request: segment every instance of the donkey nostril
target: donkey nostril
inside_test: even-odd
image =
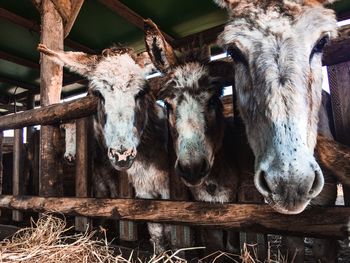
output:
[[[266,176],[266,172],[262,170],[258,175],[258,184],[262,191],[266,193],[267,194],[273,193],[272,192],[272,191],[269,186],[266,180],[267,174]]]
[[[209,166],[207,160],[205,159],[203,159],[200,171],[201,174],[204,175],[206,174]]]
[[[311,198],[312,198],[318,195],[318,193],[322,190],[323,186],[323,178],[322,174],[321,174],[317,171],[315,171],[315,177],[312,185],[311,188],[308,193]]]

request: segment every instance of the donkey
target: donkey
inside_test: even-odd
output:
[[[164,111],[156,102],[146,81],[145,76],[149,68],[144,57],[137,57],[130,48],[114,47],[104,50],[101,55],[90,55],[80,52],[64,52],[51,50],[39,43],[38,50],[48,56],[54,61],[83,76],[89,80],[89,90],[92,95],[100,98],[94,122],[95,134],[111,165],[117,170],[126,172],[135,189],[136,197],[149,199],[160,198],[169,199],[169,180],[168,176],[169,168],[167,149],[168,137],[166,116]],[[162,224],[149,223],[148,227],[151,237],[151,241],[154,242],[156,252],[164,251],[165,247],[165,230]]]
[[[217,73],[218,66],[223,70],[227,67],[232,67],[231,63],[220,62],[206,63],[200,58],[204,56],[205,61],[209,60],[209,54],[198,54],[199,58],[195,56],[196,50],[191,49],[191,57],[185,55],[181,62],[154,23],[149,19],[144,22],[145,30],[145,40],[146,48],[153,63],[165,76],[164,84],[158,92],[158,98],[164,101],[167,109],[169,126],[174,150],[176,155],[175,172],[190,189],[195,200],[210,202],[236,202],[236,195],[239,182],[239,176],[235,159],[232,120],[225,119],[223,115],[223,106],[220,100],[224,83],[220,81],[220,73],[225,75],[231,71]],[[229,242],[225,245],[223,237],[223,231],[217,230],[201,231],[201,242],[210,250],[216,250],[221,249],[232,250],[233,235],[229,235]]]
[[[314,157],[317,134],[318,111],[321,102],[322,78],[321,64],[322,50],[329,40],[336,36],[336,19],[333,11],[325,8],[321,5],[330,2],[325,0],[287,0],[279,1],[269,0],[265,1],[251,0],[213,0],[220,6],[228,10],[230,18],[223,32],[219,36],[218,44],[227,49],[235,64],[235,82],[237,93],[237,104],[246,128],[248,140],[255,157],[255,173],[254,182],[258,190],[269,204],[277,211],[284,214],[297,214],[303,211],[308,205],[321,191],[324,185],[324,179],[320,168]]]

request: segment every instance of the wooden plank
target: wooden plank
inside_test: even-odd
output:
[[[129,8],[120,1],[118,0],[99,0],[99,1],[110,9],[117,14],[122,17],[130,23],[134,25],[143,31],[144,29],[144,18]],[[166,33],[162,32],[162,33],[165,38],[170,44],[172,43],[174,39]]]
[[[59,163],[56,159],[57,151],[56,147],[59,143],[59,138],[60,134],[59,127],[51,126],[42,126],[40,132],[40,159],[39,176],[40,180],[39,189],[39,195],[44,196],[59,196],[63,194],[62,176],[59,175]],[[41,106],[47,106],[54,103],[59,103],[62,86],[63,68],[52,61],[45,55],[41,53],[41,67],[40,76],[41,82],[40,91]],[[63,50],[63,23],[59,14],[50,0],[42,0],[41,9],[41,23],[42,27],[41,34],[41,43],[54,50]]]
[[[232,115],[234,116],[235,132],[234,136],[236,149],[235,156],[238,166],[241,180],[238,192],[238,202],[247,203],[259,203],[263,204],[264,200],[261,194],[257,190],[254,184],[254,156],[248,144],[243,121],[240,117],[236,103],[235,105],[236,97],[235,87],[233,83],[233,94],[230,101],[228,98],[223,100],[226,104],[231,101],[232,109]],[[246,244],[256,244],[256,247],[247,246],[248,251],[250,251],[252,255],[256,255],[258,260],[263,261],[267,255],[267,236],[260,233],[254,234],[242,231],[239,233],[240,247],[242,250]],[[253,249],[257,249],[257,253],[254,253]],[[227,115],[229,109],[225,110]],[[228,105],[223,107],[228,109]]]
[[[333,116],[336,136],[336,140],[350,147],[350,136],[349,132],[350,128],[350,103],[349,99],[350,95],[350,75],[349,73],[350,61],[331,66],[328,67],[328,75],[330,87],[331,95],[331,99],[333,112]],[[344,197],[345,205],[350,207],[350,187],[343,185]],[[345,52],[349,53],[348,51]]]
[[[324,66],[328,66],[337,64],[348,61],[350,60],[350,51],[349,53],[350,47],[350,37],[345,38],[341,37],[341,38],[331,41],[325,48],[322,59],[322,62]]]
[[[138,235],[137,226],[136,222],[135,222],[128,220],[120,220],[119,223],[119,231],[120,239],[124,241],[137,241],[138,239]],[[118,173],[119,177],[119,197],[122,198],[131,198],[135,197],[134,189],[133,189],[132,185],[129,181],[128,176],[125,172],[120,172]]]
[[[39,63],[30,60],[15,56],[15,55],[5,52],[0,50],[0,59],[2,59],[20,65],[34,69],[40,69],[40,67]],[[69,85],[74,83],[81,82],[85,81],[86,79],[80,76],[74,75],[68,73],[64,73],[64,79],[63,86]],[[33,85],[34,84],[30,84],[23,82],[22,82],[24,86],[25,85],[32,90],[33,90],[37,93],[41,92],[40,91],[39,87],[35,85],[34,85],[31,89],[29,85]],[[15,82],[19,80],[16,80],[7,78],[3,78],[8,80],[14,83],[8,83],[11,84],[15,84]]]
[[[62,122],[66,122],[70,120],[88,116],[94,113],[97,108],[98,98],[90,96],[62,103],[59,103],[52,105],[22,112],[15,114],[11,114],[4,116],[0,117],[0,130],[19,128],[34,125],[45,125],[57,123]]]
[[[0,82],[16,86],[18,86],[22,88],[27,89],[33,92],[38,93],[40,91],[39,86],[25,82],[14,79],[8,78],[9,77],[0,76]]]
[[[77,197],[91,197],[91,188],[90,190],[92,172],[91,147],[92,134],[91,133],[93,128],[92,126],[91,117],[84,117],[76,120],[76,161],[75,188],[75,192]],[[85,217],[75,217],[75,230],[85,232],[91,224],[91,220]]]
[[[13,63],[21,65],[27,67],[35,69],[40,69],[40,67],[39,63],[26,59],[19,57],[18,57],[14,55],[1,50],[0,51],[0,59],[1,59],[12,62]]]
[[[168,223],[181,223],[191,225],[209,226],[253,232],[289,234],[305,236],[326,237],[343,238],[347,236],[350,213],[350,207],[313,207],[297,215],[286,215],[280,214],[273,210],[270,206],[263,204],[214,204],[203,202],[173,201],[164,200],[138,199],[110,199],[51,197],[12,196],[4,195],[0,197],[0,208],[36,211],[41,212],[47,211],[63,213],[69,215],[75,215],[90,217],[101,217],[122,220],[144,221]]]
[[[0,17],[20,26],[21,26],[31,31],[38,33],[40,33],[40,26],[35,22],[22,17],[7,10],[3,8],[0,8]],[[76,50],[77,50],[93,54],[97,51],[88,47],[82,44],[77,42],[70,39],[66,39],[65,42],[66,45]]]
[[[23,152],[23,129],[16,129],[14,132],[14,138],[13,161],[13,165],[12,188],[12,192],[14,196],[20,195],[24,195],[25,194],[24,189],[24,182],[23,163],[24,159]],[[14,210],[16,211],[12,211],[12,217],[13,221],[19,222],[23,220],[23,214],[19,211]]]
[[[193,42],[197,42],[198,41],[202,44],[210,44],[215,42],[217,38],[218,35],[223,31],[225,24],[221,24],[223,25],[219,25],[212,28],[207,29],[203,31],[192,34],[175,41],[172,45],[175,48],[186,47],[190,46]]]
[[[169,136],[168,149],[172,149],[169,152],[169,161],[170,171],[169,175],[170,187],[170,199],[173,200],[182,201],[189,200],[189,191],[188,189],[181,180],[179,176],[176,175],[175,171],[174,166],[176,159],[176,155],[173,149],[173,143],[169,130]],[[179,225],[171,225],[171,243],[172,247],[178,248],[191,247],[194,242],[194,235],[193,231],[189,226]]]
[[[3,133],[4,132],[0,131],[0,195],[2,195],[3,191],[3,160],[2,162],[3,156]],[[0,217],[1,215],[1,209],[0,211]]]

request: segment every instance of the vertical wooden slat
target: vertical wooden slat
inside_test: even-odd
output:
[[[26,181],[29,186],[29,187],[25,189],[29,189],[29,191],[27,194],[33,195],[34,194],[37,194],[37,192],[35,193],[33,185],[34,185],[34,172],[35,174],[34,165],[34,147],[35,149],[34,142],[34,135],[35,131],[34,126],[28,126],[26,135],[27,149],[25,161],[25,165],[24,169],[25,169],[24,175],[27,180]],[[27,110],[35,109],[34,108],[35,104],[34,96],[35,98],[34,94],[30,93],[29,93],[27,97]]]
[[[92,172],[91,149],[92,133],[91,135],[92,128],[91,119],[90,117],[81,118],[76,121],[76,164],[75,187],[76,197],[90,197],[91,193],[91,188],[90,190]],[[89,225],[91,227],[91,219],[82,217],[75,217],[75,229],[78,231],[86,231]]]
[[[336,136],[336,140],[346,145],[350,146],[350,99],[350,61],[346,62],[330,66],[328,66],[328,76],[329,80],[333,113],[334,124]],[[350,188],[343,185],[344,201],[346,206],[350,206]]]
[[[41,126],[40,149],[40,175],[39,194],[43,196],[57,196],[62,195],[63,191],[61,177],[58,172],[63,170],[58,167],[57,161],[56,142],[58,145],[60,133],[57,126]],[[48,48],[55,50],[63,50],[63,26],[62,19],[50,0],[41,0],[41,43],[45,44]],[[41,105],[46,106],[60,101],[60,95],[62,87],[62,80],[63,72],[62,67],[49,60],[45,55],[41,54],[41,65],[40,76],[41,80],[40,87]]]
[[[25,194],[24,190],[24,186],[23,159],[24,161],[23,154],[23,129],[16,129],[14,132],[14,138],[13,159],[13,174],[12,181],[13,195],[23,195]],[[21,212],[14,210],[12,213],[12,218],[13,220],[18,222],[23,220],[23,215]]]
[[[119,227],[120,239],[124,241],[137,241],[138,239],[137,223],[130,221],[124,220],[120,220],[119,223]],[[120,198],[131,198],[135,197],[134,191],[132,186],[128,179],[128,175],[127,174],[123,172],[119,172],[119,192]]]
[[[34,133],[32,138],[33,152],[32,174],[32,189],[33,195],[39,195],[39,173],[40,151],[40,131],[36,130],[34,130]]]
[[[174,168],[175,153],[169,150],[170,168],[170,196],[171,200],[189,200],[189,193],[186,187],[180,179],[175,173]],[[179,225],[171,225],[171,245],[176,248],[192,247],[194,241],[193,232],[189,226]],[[169,140],[169,149],[173,149],[172,141],[173,140]]]
[[[3,131],[0,131],[0,195],[2,195],[3,191],[3,163],[2,159],[3,159],[2,153],[3,137]],[[1,215],[1,209],[0,211],[0,217]]]
[[[235,126],[235,144],[237,151],[235,158],[239,167],[240,179],[241,177],[240,187],[238,191],[238,202],[243,203],[264,203],[264,200],[262,196],[255,187],[254,182],[254,156],[250,148],[246,137],[244,125],[242,120],[239,115],[236,103],[236,96],[234,84],[232,88],[233,92],[233,106]],[[256,244],[257,254],[258,259],[263,261],[266,259],[267,251],[267,235],[250,233],[244,232],[240,232],[240,247],[242,250],[245,244]],[[251,252],[251,256],[255,254],[252,247],[248,245],[247,249]]]

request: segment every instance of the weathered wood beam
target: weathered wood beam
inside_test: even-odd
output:
[[[177,40],[175,41],[174,42],[172,46],[175,48],[179,48],[183,47],[185,48],[189,46],[191,46],[192,43],[200,41],[201,44],[211,44],[216,41],[217,37],[223,30],[225,25],[223,24],[222,24],[197,33],[192,34],[185,37]]]
[[[337,14],[337,20],[340,21],[350,19],[350,11],[345,11],[347,12],[344,12]]]
[[[349,53],[350,47],[350,37],[345,38],[341,37],[343,38],[332,40],[325,48],[322,59],[322,62],[324,66],[328,66],[337,64],[348,61],[350,60],[350,51]]]
[[[98,98],[88,96],[86,97],[62,103],[58,103],[53,105],[42,107],[37,109],[29,110],[15,114],[11,114],[1,117],[0,118],[0,130],[12,129],[35,125],[46,125],[69,121],[70,120],[79,118],[91,115],[96,111],[98,100]]]
[[[26,89],[27,89],[33,92],[38,93],[39,93],[40,89],[39,86],[25,82],[24,82],[17,80],[9,78],[4,76],[0,76],[0,82],[20,87]]]
[[[76,197],[91,197],[91,189],[90,189],[92,173],[92,162],[91,155],[92,149],[91,145],[91,140],[93,140],[92,130],[93,130],[91,117],[84,117],[76,120],[76,162],[75,170],[76,168],[75,179],[75,189]],[[92,222],[88,218],[82,217],[75,217],[75,230],[80,231],[87,231],[88,227]]]
[[[24,189],[24,182],[23,163],[24,159],[23,152],[23,129],[15,129],[14,133],[14,137],[13,160],[13,164],[12,187],[12,192],[14,196],[19,195],[23,195],[25,194]],[[19,222],[23,220],[23,216],[22,212],[15,210],[13,211],[12,212],[12,217],[13,221]]]
[[[102,217],[123,220],[146,221],[155,222],[178,223],[189,225],[195,225],[219,227],[227,229],[235,229],[250,232],[279,233],[279,234],[288,233],[292,235],[323,237],[343,238],[347,237],[349,228],[348,224],[350,219],[350,208],[346,207],[314,207],[309,209],[298,215],[285,215],[275,212],[270,206],[262,204],[216,204],[200,202],[128,199],[106,199],[84,198],[70,198],[36,197],[26,196],[18,197],[5,195],[0,197],[0,208],[16,209],[21,210],[32,210],[40,212],[47,211],[89,217]]]
[[[16,56],[9,53],[5,52],[1,50],[0,51],[0,59],[1,59],[12,62],[13,63],[21,65],[27,67],[35,69],[40,69],[40,67],[39,63],[26,59],[19,57]]]
[[[11,114],[4,116],[0,118],[0,130],[12,129],[35,125],[43,125],[59,123],[64,122],[82,117],[88,116],[96,112],[98,100],[97,98],[90,96],[78,99],[67,102],[55,104],[37,109],[29,110],[15,114]],[[233,99],[229,99],[223,98],[225,109],[224,111],[228,114],[232,111],[232,107],[225,102]],[[153,83],[157,82],[155,79]]]
[[[39,24],[35,22],[22,17],[7,10],[3,8],[0,8],[0,17],[20,26],[21,26],[31,31],[38,33],[40,33],[40,26]],[[66,39],[65,42],[66,45],[76,50],[77,50],[93,54],[97,52],[96,51],[82,44],[70,39]]]
[[[70,15],[67,20],[64,29],[64,37],[66,38],[69,34],[79,13],[80,10],[84,2],[84,0],[75,0],[73,1],[72,2],[71,11]]]
[[[40,180],[39,187],[39,196],[61,196],[63,193],[63,187],[61,174],[62,170],[60,166],[61,162],[57,161],[57,149],[60,139],[60,132],[58,126],[42,126],[40,132],[40,159],[39,176]],[[40,102],[41,106],[46,106],[60,102],[60,97],[62,88],[63,70],[62,66],[55,63],[45,55],[41,53],[40,88]],[[41,43],[54,50],[63,50],[63,22],[61,17],[51,0],[42,0],[41,7]]]
[[[40,64],[36,62],[16,56],[0,50],[0,59],[1,59],[15,63],[30,68],[39,70],[40,68]],[[86,79],[80,76],[73,75],[65,73],[64,72],[63,86],[69,85],[75,83],[84,83],[85,85]],[[17,80],[12,80],[13,84]],[[39,88],[38,86],[37,93],[39,93]],[[24,85],[26,84],[25,82]]]
[[[144,29],[144,18],[129,8],[120,1],[118,0],[99,0],[100,2],[119,15],[132,24],[139,28],[143,31]],[[174,40],[172,37],[167,34],[163,32],[162,33],[167,41],[168,41],[171,45]]]
[[[3,192],[3,167],[2,156],[3,152],[2,154],[3,138],[3,131],[0,131],[0,196]],[[0,214],[1,216],[1,212],[0,210]]]
[[[14,106],[15,105],[9,104],[0,104],[0,108],[3,109],[7,110],[8,112],[5,114],[15,113]],[[18,111],[22,111],[26,110],[26,107],[22,106],[18,106],[17,104],[16,108],[16,112]]]

